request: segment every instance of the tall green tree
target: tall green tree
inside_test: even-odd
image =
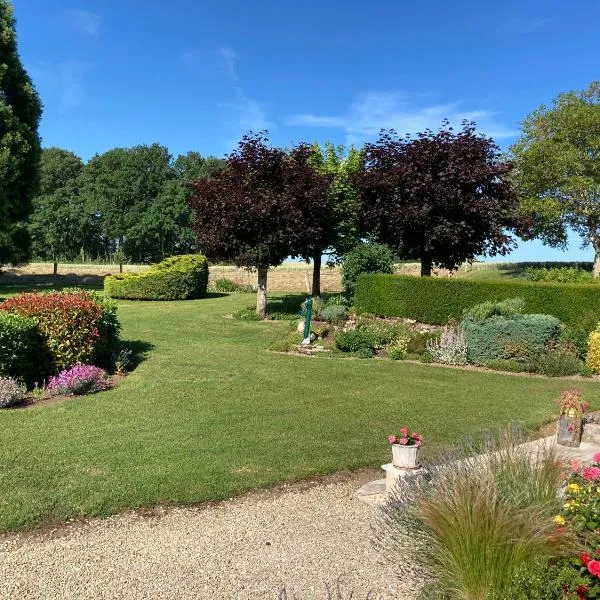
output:
[[[118,253],[121,272],[128,238],[134,236],[141,221],[154,200],[158,197],[165,183],[174,177],[171,165],[171,157],[167,148],[158,144],[135,146],[131,148],[116,148],[95,156],[88,162],[83,175],[83,193],[91,212],[100,216],[104,225],[106,237],[112,240],[113,247]]]
[[[32,209],[32,200],[37,191],[39,174],[40,142],[38,127],[42,112],[42,105],[30,78],[23,67],[17,51],[17,42],[12,5],[6,0],[0,0],[0,264],[4,262],[15,262],[26,258],[29,250],[29,241],[24,223]]]
[[[361,153],[351,145],[347,150],[344,146],[327,143],[322,149],[317,143],[312,146],[311,164],[320,172],[328,176],[330,182],[329,195],[320,219],[320,237],[311,240],[309,257],[313,263],[312,296],[320,296],[320,278],[323,255],[329,255],[331,263],[339,261],[342,256],[356,246],[360,240],[360,230],[357,219],[359,196],[353,180],[361,167]]]
[[[539,238],[547,245],[566,248],[569,229],[576,231],[581,237],[584,246],[591,245],[594,250],[594,275],[600,278],[600,81],[595,81],[587,89],[563,93],[554,99],[551,107],[541,106],[527,117],[522,126],[522,136],[511,149],[515,166],[514,177],[520,196],[519,214],[521,222],[520,235],[526,239]]]
[[[80,179],[84,166],[82,160],[72,152],[54,147],[42,150],[40,176],[40,193],[33,200],[34,209],[28,227],[31,238],[33,255],[44,260],[52,260],[55,274],[57,273],[59,259],[72,260],[92,241],[89,237],[93,231],[89,224],[92,218],[86,209],[79,193]]]

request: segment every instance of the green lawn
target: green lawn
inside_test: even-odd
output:
[[[515,420],[531,428],[548,419],[555,410],[558,393],[571,382],[465,371],[398,362],[336,358],[308,358],[268,353],[265,348],[290,327],[286,322],[238,322],[222,316],[253,303],[253,296],[234,295],[197,301],[156,303],[122,302],[120,308],[124,339],[152,346],[145,361],[114,390],[52,406],[0,412],[0,530],[26,528],[44,522],[88,515],[107,515],[121,509],[153,505],[158,502],[189,503],[226,498],[249,489],[338,470],[382,465],[390,457],[385,435],[405,424],[425,433],[427,454],[464,435],[478,433]],[[600,407],[600,385],[585,381],[581,386],[588,400]]]

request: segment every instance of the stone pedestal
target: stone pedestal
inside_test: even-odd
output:
[[[382,469],[386,472],[386,492],[388,493],[392,492],[398,482],[403,479],[422,472],[424,468],[420,467],[416,469],[403,469],[395,467],[392,463],[382,465]]]
[[[594,423],[585,423],[583,426],[582,442],[588,442],[593,444],[600,445],[600,424]]]

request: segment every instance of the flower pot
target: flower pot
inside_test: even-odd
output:
[[[557,444],[568,447],[579,447],[581,441],[582,431],[582,420],[579,416],[571,417],[567,415],[561,415],[559,418],[557,432]]]
[[[392,444],[392,458],[393,456],[392,465],[398,468],[409,469],[414,469],[419,468],[418,454],[419,452],[419,446],[413,445]]]

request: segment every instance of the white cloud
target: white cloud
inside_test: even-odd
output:
[[[41,62],[33,65],[28,65],[27,69],[40,92],[48,109],[55,108],[61,115],[77,108],[83,103],[85,96],[85,77],[91,66],[87,63],[73,60],[56,63]]]
[[[226,74],[231,80],[236,81],[239,79],[236,68],[237,62],[239,59],[239,57],[235,51],[231,48],[227,47],[222,47],[218,49],[218,53],[220,56],[223,62]]]
[[[400,135],[421,132],[427,129],[437,130],[446,118],[453,127],[459,127],[463,120],[475,121],[479,130],[494,138],[503,138],[515,136],[517,132],[497,121],[495,112],[483,110],[466,110],[461,107],[459,102],[421,106],[411,104],[405,95],[396,91],[375,91],[358,96],[343,115],[322,115],[310,113],[297,114],[288,117],[287,124],[292,125],[339,129],[345,132],[347,144],[359,144],[376,136],[381,129],[395,129]]]
[[[65,12],[65,15],[68,26],[75,32],[79,34],[95,36],[99,33],[101,22],[100,16],[97,14],[87,10],[78,9],[76,10],[70,10]]]
[[[236,97],[235,101],[224,104],[231,110],[232,120],[232,124],[242,129],[246,132],[250,130],[257,131],[274,128],[274,123],[268,120],[265,106],[257,101],[248,97],[241,88],[236,88],[235,93]]]

